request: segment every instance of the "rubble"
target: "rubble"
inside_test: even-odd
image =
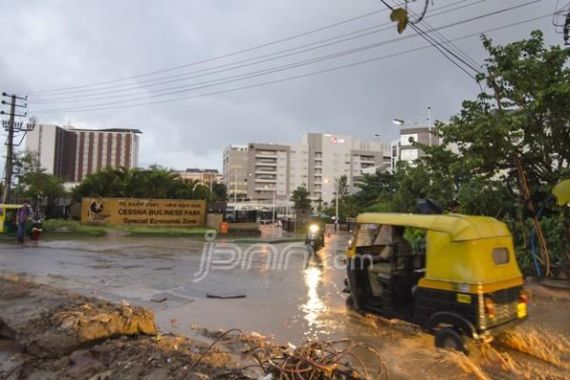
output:
[[[157,332],[153,313],[143,308],[123,304],[119,305],[92,298],[88,298],[50,287],[42,286],[16,278],[5,277],[0,277],[0,337],[16,341],[24,347],[26,352],[42,357],[55,357],[71,353],[81,347],[96,341],[110,338],[116,336],[145,334],[154,336]]]
[[[0,379],[19,380],[59,379],[120,380],[142,379],[150,380],[185,379],[253,379],[288,378],[292,375],[302,378],[335,379],[374,379],[387,377],[387,370],[379,354],[372,349],[346,340],[335,342],[309,342],[299,347],[276,345],[259,334],[245,334],[239,330],[217,331],[199,330],[202,340],[158,332],[151,312],[143,308],[132,306],[125,302],[117,304],[82,296],[45,285],[34,284],[17,277],[0,276]],[[353,368],[350,363],[355,349],[367,349],[377,357],[373,374],[368,364],[361,372]]]

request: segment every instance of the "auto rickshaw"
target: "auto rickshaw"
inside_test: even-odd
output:
[[[347,281],[349,296],[346,304],[357,311],[379,315],[388,318],[396,318],[413,323],[435,335],[435,346],[467,352],[464,338],[489,341],[498,332],[526,319],[528,297],[523,288],[523,278],[516,260],[511,233],[506,225],[493,218],[455,214],[437,215],[425,215],[386,213],[367,213],[357,216],[357,228],[348,250]],[[425,232],[425,238],[420,237],[412,247],[403,234],[406,229],[411,232]]]
[[[23,206],[20,204],[0,204],[0,233],[15,232],[16,228],[15,223],[15,212]]]

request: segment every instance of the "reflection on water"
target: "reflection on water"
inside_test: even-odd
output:
[[[311,336],[316,337],[319,329],[323,325],[319,320],[321,316],[326,310],[325,304],[319,294],[318,290],[322,280],[322,268],[315,266],[307,268],[304,272],[304,278],[307,291],[307,302],[300,307],[304,313],[304,318],[308,323],[309,328],[305,333],[306,336]]]

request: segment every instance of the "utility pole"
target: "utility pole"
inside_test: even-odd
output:
[[[238,170],[236,167],[235,171],[234,182],[234,202],[236,205],[237,208],[237,190],[238,174]]]
[[[427,109],[428,113],[428,117],[427,115],[428,121],[428,135],[429,146],[433,145],[432,144],[432,132],[431,113],[431,108],[429,105]]]
[[[275,223],[275,216],[276,198],[276,193],[277,189],[274,189],[272,193],[273,193],[272,200],[272,224],[274,227]]]
[[[337,178],[335,178],[335,198],[336,196],[335,205],[335,232],[338,231],[339,223],[339,179]]]
[[[16,126],[15,117],[25,117],[28,113],[20,114],[16,114],[16,107],[25,108],[27,107],[27,103],[22,104],[18,104],[17,101],[27,101],[27,97],[20,97],[14,94],[8,94],[3,91],[2,96],[11,100],[9,101],[2,100],[2,105],[9,105],[9,111],[5,112],[4,110],[0,111],[0,115],[8,115],[9,119],[7,123],[3,123],[5,128],[8,132],[8,135],[6,144],[6,159],[5,168],[4,189],[2,203],[10,203],[11,187],[12,181],[14,153],[13,151],[14,145],[14,138],[15,132],[20,132],[24,130],[20,126]]]

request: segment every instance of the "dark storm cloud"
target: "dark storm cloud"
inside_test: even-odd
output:
[[[344,0],[150,1],[89,1],[14,1],[0,13],[3,52],[0,58],[0,82],[4,91],[23,93],[125,77],[208,58],[274,40],[379,9],[383,6],[378,0],[348,1]],[[433,49],[429,49],[344,70],[242,91],[157,105],[84,113],[63,112],[37,115],[40,121],[94,127],[131,127],[143,130],[140,158],[142,164],[158,163],[180,169],[193,166],[221,167],[221,150],[228,144],[253,141],[272,142],[295,142],[307,131],[325,131],[351,134],[366,138],[379,134],[388,141],[396,137],[397,131],[390,122],[393,117],[410,118],[425,115],[427,105],[432,107],[434,117],[445,120],[458,111],[462,100],[476,96],[478,86]],[[422,46],[426,43],[417,37],[347,57],[223,86],[215,89],[236,87],[291,76]],[[546,0],[534,5],[443,31],[450,38],[484,30],[554,11],[555,2]],[[382,13],[312,35],[254,52],[208,64],[215,65],[291,47],[386,22],[389,15]],[[470,0],[457,5],[475,4],[463,10],[427,19],[434,27],[523,2],[520,1],[482,1]],[[275,62],[259,65],[262,69],[383,40],[398,38],[395,28],[382,33]],[[542,28],[549,43],[561,43],[561,36],[555,33],[549,18],[491,34],[499,43],[525,38],[532,29]],[[484,56],[479,40],[472,38],[456,43],[480,63]],[[30,102],[31,113],[47,107],[31,96]],[[434,7],[452,5],[452,0],[435,0]],[[144,91],[144,77],[131,80]],[[219,76],[236,75],[230,71]],[[258,70],[252,67],[239,71]]]

